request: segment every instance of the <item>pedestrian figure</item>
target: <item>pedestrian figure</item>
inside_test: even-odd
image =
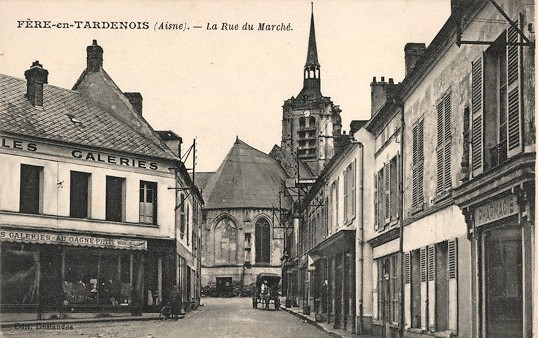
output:
[[[267,310],[269,307],[269,297],[268,292],[269,292],[266,279],[264,280],[260,288],[260,297],[262,304],[263,308]]]
[[[178,320],[180,311],[180,294],[178,290],[177,285],[174,285],[170,295],[171,299],[171,305],[170,303],[171,309],[171,313],[175,320]]]

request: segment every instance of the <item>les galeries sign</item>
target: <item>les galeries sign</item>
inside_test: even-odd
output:
[[[98,152],[75,149],[71,149],[69,152],[72,158],[80,159],[89,161],[105,163],[138,168],[154,170],[158,170],[158,166],[157,162],[132,157],[120,156]],[[23,140],[7,138],[6,136],[1,138],[0,146],[4,149],[10,149],[31,152],[42,152],[42,145],[34,142],[30,142]]]
[[[82,246],[118,249],[143,250],[147,250],[147,241],[143,240],[118,238],[108,238],[77,234],[61,234],[39,231],[33,232],[21,230],[14,230],[0,229],[0,241],[16,242],[40,244],[54,244],[59,245]]]

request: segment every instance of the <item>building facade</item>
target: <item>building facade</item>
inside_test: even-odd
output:
[[[534,43],[528,40],[528,23],[534,15],[534,6],[505,1],[497,2],[475,1],[471,2],[453,2],[452,14],[428,47],[417,44],[406,44],[406,76],[396,89],[392,99],[386,101],[365,127],[376,138],[373,175],[375,213],[371,224],[364,227],[374,229],[367,238],[372,254],[372,330],[378,334],[402,334],[409,337],[429,335],[455,335],[463,337],[532,337],[533,290],[534,186],[535,145],[534,103]],[[399,207],[392,203],[394,193],[402,203]]]
[[[87,49],[87,66],[72,90],[48,85],[48,71],[37,61],[24,73],[26,80],[1,75],[0,109],[2,145],[0,152],[2,169],[0,207],[2,277],[1,281],[1,312],[22,311],[37,312],[39,317],[50,311],[66,310],[87,312],[100,311],[128,311],[136,314],[161,308],[174,286],[180,281],[176,279],[176,260],[175,187],[194,188],[177,156],[142,117],[142,99],[139,93],[123,93],[103,70],[103,50],[95,41]],[[195,198],[202,204],[201,196],[194,193]]]

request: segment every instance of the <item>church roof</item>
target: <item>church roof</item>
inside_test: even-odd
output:
[[[206,208],[211,209],[236,208],[279,208],[279,192],[286,175],[284,171],[277,161],[270,156],[237,139],[217,171],[213,173],[206,173],[211,175],[206,181],[206,177],[200,177],[200,183],[204,184],[203,193]],[[283,200],[282,207],[287,207],[287,201]]]

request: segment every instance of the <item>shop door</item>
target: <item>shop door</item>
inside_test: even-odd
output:
[[[390,329],[391,319],[390,313],[391,307],[391,303],[390,276],[390,257],[386,257],[378,261],[378,266],[379,280],[378,278],[379,298],[380,296],[379,303],[380,308],[379,310],[380,318],[382,322],[382,337],[391,337],[391,333]]]
[[[344,273],[343,260],[343,255],[336,255],[336,273],[335,280],[336,284],[335,297],[335,328],[341,328],[343,323],[342,317],[343,315],[343,281],[345,277]]]
[[[516,338],[523,337],[523,306],[522,283],[522,239],[521,228],[498,228],[484,233],[484,277],[486,331],[484,337],[495,338]]]

